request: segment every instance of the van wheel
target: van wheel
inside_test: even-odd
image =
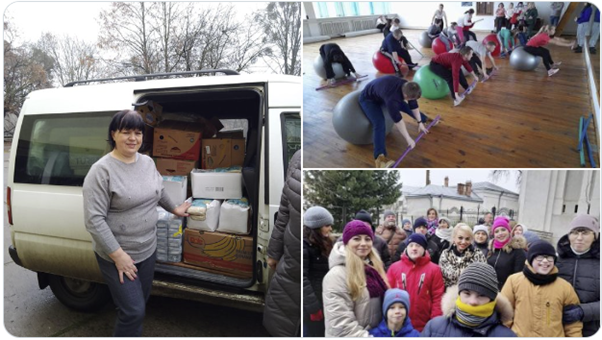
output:
[[[54,275],[50,275],[49,280],[49,284],[53,293],[59,301],[68,307],[83,312],[92,312],[100,310],[107,302],[111,301],[111,296],[107,286],[105,285],[77,279],[63,277]]]

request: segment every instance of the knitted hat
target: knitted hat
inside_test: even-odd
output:
[[[511,232],[511,228],[509,226],[509,222],[507,218],[503,217],[497,217],[494,221],[491,231],[493,233],[495,233],[495,230],[500,227],[502,227],[508,230],[509,234]]]
[[[414,230],[419,227],[424,226],[422,227],[428,228],[428,223],[425,218],[421,217],[420,217],[414,221],[413,228]]]
[[[448,228],[451,228],[452,227],[452,223],[451,223],[450,219],[449,219],[446,217],[440,217],[438,220],[438,224],[443,220],[447,222],[448,226]]]
[[[514,232],[516,228],[520,226],[522,228],[523,232],[523,234],[529,231],[528,230],[528,229],[525,224],[519,223],[517,223],[512,229],[513,233]]]
[[[362,222],[367,222],[370,224],[372,224],[372,219],[370,213],[364,210],[361,210],[356,213],[355,218],[357,220],[364,221]]]
[[[421,246],[426,250],[428,246],[428,244],[425,236],[419,233],[415,233],[411,235],[410,235],[407,241],[407,245],[409,246],[412,242],[419,244]]]
[[[354,220],[346,224],[344,228],[343,234],[342,238],[345,245],[349,242],[350,239],[357,235],[368,235],[374,241],[374,235],[372,229],[368,226],[362,221],[358,220]]]
[[[393,211],[389,210],[385,210],[383,217],[384,218],[385,218],[390,215],[396,216],[395,215],[395,213]]]
[[[553,256],[555,261],[557,258],[555,249],[548,241],[540,240],[533,243],[529,246],[527,257],[528,263],[532,265],[534,258],[540,255],[544,255]]]
[[[403,219],[402,224],[403,227],[406,223],[410,223],[411,225],[411,221],[408,219]]]
[[[486,263],[474,262],[467,266],[465,270],[460,273],[458,284],[459,292],[466,290],[474,291],[488,297],[492,300],[496,299],[498,292],[498,281],[496,272],[492,266]]]
[[[320,206],[315,206],[310,208],[305,212],[303,216],[304,220],[304,225],[312,229],[317,229],[327,225],[332,225],[334,222],[333,216],[324,208]]]
[[[473,234],[476,234],[476,232],[481,231],[485,232],[487,235],[488,238],[489,236],[489,231],[487,226],[485,225],[475,225],[473,228]]]
[[[383,304],[382,309],[383,307],[383,315],[386,320],[387,316],[387,311],[391,305],[398,302],[402,303],[405,307],[406,311],[406,315],[408,315],[410,310],[410,299],[409,294],[405,291],[398,288],[393,288],[387,290],[384,297]]]
[[[574,218],[571,222],[569,226],[571,231],[572,230],[579,227],[589,228],[587,229],[589,229],[596,233],[600,233],[600,226],[599,222],[595,217],[588,215],[578,215],[578,216]]]

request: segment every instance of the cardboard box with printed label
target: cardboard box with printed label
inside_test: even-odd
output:
[[[245,138],[211,138],[211,139],[202,139],[202,169],[212,169],[235,166],[242,166],[244,161],[245,153]]]
[[[253,274],[253,241],[252,237],[196,230],[186,228],[184,234],[183,259],[185,263],[218,271],[228,275],[232,275],[241,278],[251,278]]]
[[[161,175],[168,176],[188,176],[193,169],[198,167],[198,161],[179,160],[175,159],[167,158],[154,158],[156,165],[157,169]]]
[[[141,105],[136,107],[136,111],[138,112],[145,122],[153,127],[157,125],[160,119],[162,112],[162,106],[159,104],[150,100],[145,103],[147,104]]]
[[[220,172],[204,171],[199,169],[195,169],[190,173],[191,178],[192,194],[194,198],[227,199],[242,199],[242,176],[241,172]]]
[[[164,157],[185,160],[199,160],[200,156],[201,141],[203,125],[188,122],[172,121],[166,121],[154,128],[153,151],[153,156],[158,157]]]

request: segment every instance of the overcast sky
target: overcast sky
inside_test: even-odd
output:
[[[460,183],[464,183],[469,180],[473,182],[473,183],[487,181],[519,194],[519,189],[516,184],[516,170],[510,170],[510,174],[507,178],[503,178],[497,182],[495,182],[489,177],[493,170],[482,170],[450,169],[435,169],[430,171],[431,184],[438,185],[444,185],[444,179],[447,175],[449,178],[449,185],[454,186]],[[426,170],[406,170],[400,169],[400,179],[404,185],[411,186],[421,187],[426,185]]]

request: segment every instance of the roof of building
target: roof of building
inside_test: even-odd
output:
[[[518,195],[519,194],[509,190],[501,187],[494,184],[490,182],[477,182],[472,184],[472,190],[484,189],[489,190],[508,193],[516,195]]]
[[[471,196],[461,195],[457,192],[457,187],[448,187],[437,185],[431,184],[414,191],[410,193],[406,193],[406,197],[419,197],[434,196],[438,197],[441,196],[456,199],[477,202],[482,203],[483,199],[478,196],[474,191],[474,184],[473,187],[473,191],[471,192]]]

